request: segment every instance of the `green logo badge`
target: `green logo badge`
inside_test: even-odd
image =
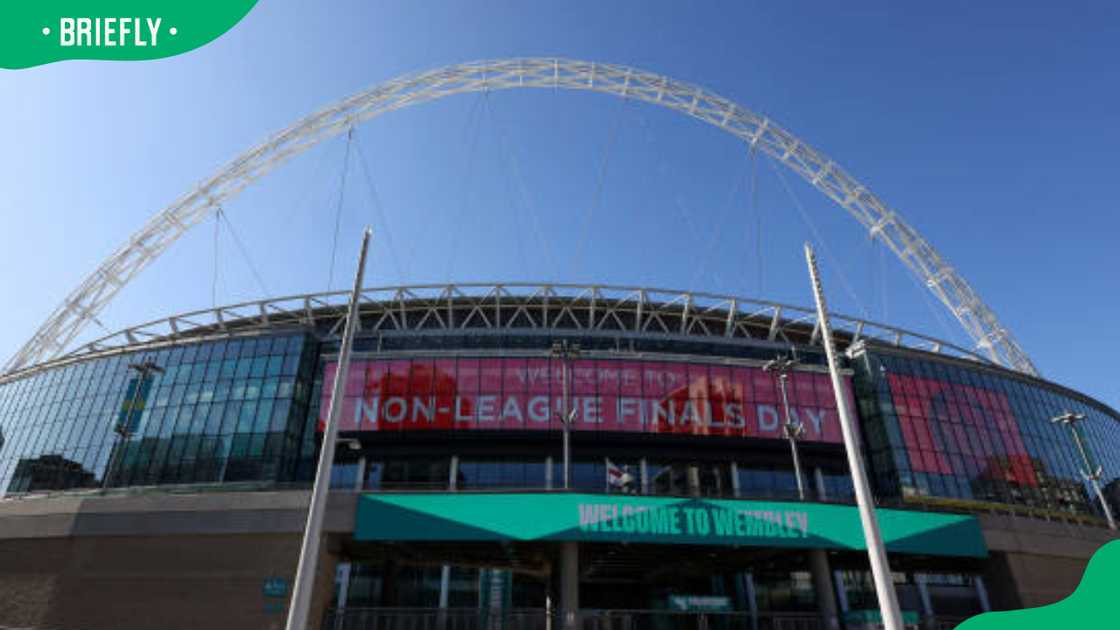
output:
[[[99,60],[146,60],[167,57],[190,51],[212,41],[232,28],[251,10],[258,0],[55,0],[44,2],[23,0],[9,3],[0,10],[0,67],[12,69],[25,68],[62,60],[76,59]]]

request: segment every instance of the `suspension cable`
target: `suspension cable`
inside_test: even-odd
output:
[[[507,171],[512,173],[514,184],[514,200],[516,205],[524,209],[529,216],[534,239],[540,243],[540,250],[544,257],[547,268],[554,272],[558,269],[549,239],[545,238],[539,221],[537,208],[525,180],[517,154],[509,140],[504,126],[497,116],[496,109],[491,103],[487,102],[487,111],[497,134],[504,163],[507,165]],[[517,220],[517,208],[515,208],[514,220]]]
[[[348,167],[350,156],[354,129],[352,125],[348,130],[346,148],[342,167],[336,211],[335,224],[330,260],[328,277],[327,290],[330,291],[333,284],[333,276],[335,268],[337,250],[341,224],[341,216],[344,198],[346,180],[349,168]]]
[[[488,118],[498,147],[502,169],[505,176],[504,181],[507,200],[511,202],[512,216],[515,231],[514,248],[517,254],[517,269],[524,271],[528,269],[527,258],[525,252],[525,244],[521,236],[524,232],[521,225],[520,214],[515,191],[511,189],[511,180],[508,163],[504,154],[504,147],[501,140],[501,135],[493,105],[488,96],[482,105]]]
[[[711,257],[715,255],[722,242],[725,230],[721,229],[725,218],[732,207],[748,174],[750,164],[749,160],[744,160],[740,171],[735,173],[724,204],[721,211],[715,218],[714,225],[708,244],[701,252],[700,263],[694,273],[690,283],[690,288],[694,286],[701,277],[705,270]],[[722,281],[719,276],[718,270],[714,270],[712,276],[722,286]]]
[[[693,218],[693,214],[687,206],[680,194],[674,196],[674,205],[679,212],[684,222],[688,229],[690,238],[693,243],[699,245],[701,238],[700,230],[696,227]],[[722,280],[717,271],[713,271],[713,277],[722,285]],[[694,289],[697,273],[693,277],[687,288]],[[706,263],[707,256],[706,255],[701,259]]]
[[[370,195],[375,214],[375,220],[380,223],[400,285],[406,284],[406,275],[403,269],[402,264],[394,244],[386,213],[384,212],[380,197],[371,175],[367,160],[361,146],[359,137],[354,137],[354,149],[357,155],[367,189]]]
[[[591,238],[586,234],[590,227],[592,218],[601,202],[612,149],[617,138],[621,124],[623,107],[631,101],[624,96],[624,101],[618,105],[618,111],[607,143],[604,147],[604,153],[601,161],[596,189],[592,202],[587,208],[582,225],[579,230],[576,248],[576,255],[573,262],[573,266],[578,266],[582,258],[585,241]]]
[[[800,215],[802,220],[809,229],[815,240],[819,244],[835,270],[842,285],[856,307],[860,309],[864,318],[870,319],[869,313],[848,280],[837,258],[832,254],[831,250],[802,204],[789,185],[785,177],[776,166],[774,160],[768,159],[771,170],[777,175],[785,191]]]
[[[467,193],[473,178],[475,159],[475,152],[481,128],[480,103],[487,93],[484,91],[479,93],[464,123],[464,133],[470,134],[467,156],[467,163],[463,171],[463,178],[461,192],[459,196],[460,203],[453,217],[451,228],[448,232],[452,237],[446,272],[446,282],[450,285],[457,256],[460,232],[459,228],[462,216],[466,211],[469,201]],[[472,133],[472,122],[474,127]]]
[[[219,211],[215,213],[213,247],[213,268],[211,292],[212,309],[217,307],[217,289],[219,277],[219,265],[220,261],[219,252],[219,241],[221,221],[221,212],[219,208]]]
[[[262,277],[234,227],[223,208],[220,205],[217,210],[217,215],[224,221],[236,247],[248,266],[250,271],[262,292],[264,297],[267,298],[271,295]]]
[[[757,273],[756,295],[763,298],[764,292],[764,275],[762,249],[762,212],[758,203],[758,155],[756,146],[752,145],[749,150],[751,158],[751,211],[755,219],[755,262]]]

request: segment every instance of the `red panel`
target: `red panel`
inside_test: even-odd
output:
[[[343,431],[481,430],[559,430],[561,363],[544,359],[485,359],[438,359],[354,361],[343,409]],[[732,368],[702,364],[600,360],[573,361],[570,404],[575,413],[573,430],[688,434],[782,439],[783,410],[773,375],[758,368]],[[806,427],[805,440],[840,443],[841,435],[831,390],[826,375],[800,372],[790,379],[790,413]],[[335,365],[327,364],[323,377],[328,385],[333,377]],[[330,398],[328,386],[321,401],[324,413]],[[844,383],[850,397],[850,383]]]
[[[459,393],[474,393],[479,391],[480,382],[479,363],[477,359],[459,359],[457,366],[457,375]]]
[[[551,379],[550,370],[551,368],[549,359],[530,359],[525,362],[525,377],[527,384],[527,391],[533,394],[543,394],[547,395],[550,393]]]
[[[502,362],[502,391],[508,393],[521,393],[529,391],[528,375],[526,361],[523,359],[507,359]]]
[[[486,394],[502,394],[503,369],[503,360],[499,359],[483,359],[479,361],[479,392]]]
[[[621,361],[615,363],[618,371],[619,389],[619,395],[623,397],[628,397],[637,398],[643,395],[642,383],[643,377],[643,364],[640,362]]]

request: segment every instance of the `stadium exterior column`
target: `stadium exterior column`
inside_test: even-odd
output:
[[[846,593],[842,572],[839,570],[834,570],[833,575],[837,598],[841,614],[847,613],[849,609],[849,605]]]
[[[442,610],[448,607],[449,600],[450,578],[451,567],[450,564],[442,564],[441,569],[440,587],[439,594],[438,607]],[[448,489],[453,492],[458,491],[458,486],[457,482],[459,466],[459,455],[452,455],[450,459],[448,483]],[[446,618],[441,615],[440,622],[440,627],[446,626]]]
[[[365,481],[367,466],[367,460],[365,455],[361,455],[359,459],[356,468],[356,472],[354,484],[354,489],[356,492],[360,492],[364,490]]]
[[[441,568],[440,589],[438,603],[438,607],[441,609],[447,609],[449,602],[450,570],[451,568],[449,564],[443,564]]]
[[[335,617],[335,629],[340,630],[343,626],[345,617],[344,613],[347,606],[349,584],[351,573],[352,563],[348,561],[339,563],[336,570],[337,574],[338,592],[337,600],[335,608],[336,612]]]
[[[751,616],[751,626],[752,630],[758,630],[758,609],[755,585],[753,578],[753,574],[750,570],[744,573],[745,588],[746,592],[748,609]]]
[[[823,630],[839,630],[839,618],[836,601],[834,595],[835,589],[833,582],[826,549],[810,549],[809,554],[810,569],[812,575],[814,590],[816,594],[818,603],[818,612],[823,621]]]
[[[934,612],[929,592],[926,573],[915,573],[914,577],[917,588],[922,609],[923,620],[926,627],[933,627],[934,621]]]
[[[560,626],[563,630],[573,630],[579,627],[579,546],[577,542],[571,541],[561,542],[561,550],[560,599],[562,620]]]
[[[982,611],[987,612],[991,610],[991,608],[985,584],[983,578],[977,574],[974,579],[974,584],[978,599],[979,599]]]
[[[645,495],[649,493],[648,463],[646,458],[642,457],[640,460],[640,482],[641,494]]]

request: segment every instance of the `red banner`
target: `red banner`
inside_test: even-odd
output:
[[[996,479],[1031,486],[1039,485],[1036,472],[1006,395],[1000,392],[972,386],[913,376],[890,374],[888,379],[905,445],[914,471]]]
[[[497,430],[560,430],[563,406],[562,363],[548,359],[459,359],[355,360],[351,365],[341,416],[340,431]],[[570,409],[574,411],[573,430],[781,438],[785,418],[776,376],[761,369],[693,363],[607,360],[579,360],[571,362]],[[787,388],[792,419],[804,426],[803,440],[834,443],[842,442],[829,375],[813,372],[791,372]],[[337,368],[334,364],[327,364],[320,412],[325,415]],[[845,380],[846,395],[851,402],[850,384]]]

